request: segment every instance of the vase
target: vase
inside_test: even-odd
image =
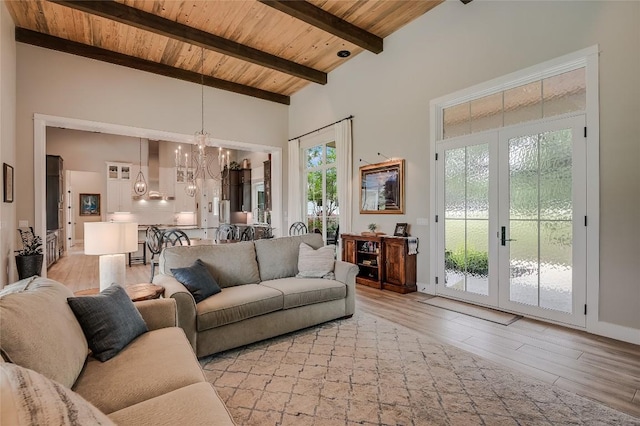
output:
[[[18,272],[19,279],[23,279],[31,277],[36,275],[40,275],[42,268],[44,254],[34,254],[36,255],[18,256],[15,257],[16,261],[16,265]]]

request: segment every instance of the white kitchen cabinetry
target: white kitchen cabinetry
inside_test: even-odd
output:
[[[132,181],[131,176],[132,174],[131,163],[107,163],[107,213],[122,212],[130,212],[132,208]]]
[[[196,212],[196,201],[195,197],[191,197],[187,195],[185,191],[186,183],[181,183],[175,182],[175,197],[174,212],[178,213],[187,212]]]

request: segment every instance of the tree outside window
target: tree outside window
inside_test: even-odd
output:
[[[306,221],[309,232],[316,232],[322,234],[324,239],[334,236],[338,228],[339,211],[337,187],[336,149],[333,141],[308,148],[304,150],[306,193]]]

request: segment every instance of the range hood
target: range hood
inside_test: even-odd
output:
[[[147,194],[141,197],[134,197],[134,199],[163,200],[174,200],[176,197],[170,197],[160,191],[160,141],[154,140],[148,140],[148,157],[147,164],[148,162],[147,181],[148,189]]]

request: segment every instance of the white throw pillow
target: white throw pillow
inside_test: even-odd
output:
[[[334,259],[335,253],[335,245],[321,247],[315,251],[312,247],[305,243],[301,243],[299,248],[298,267],[298,272],[297,277],[304,278],[321,278],[334,279],[335,277],[333,273],[335,261]]]
[[[8,362],[0,362],[0,406],[2,407],[0,415],[0,424],[21,426],[36,425],[59,425],[63,426],[80,425],[115,425],[107,416],[76,393],[62,385],[32,370]]]

